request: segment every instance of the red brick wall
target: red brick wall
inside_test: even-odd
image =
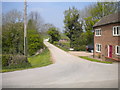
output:
[[[95,36],[95,33],[94,36],[94,56],[98,56],[99,53],[101,57],[104,61],[105,60],[105,56],[108,56],[108,45],[112,45],[112,58],[119,60],[118,58],[120,58],[120,55],[116,55],[115,52],[115,45],[119,45],[120,47],[120,36],[113,36],[113,26],[118,26],[118,23],[114,24],[111,24],[97,27],[93,28],[95,29],[93,30],[101,28],[101,34],[102,32],[101,36]],[[96,52],[96,43],[98,43],[102,45],[102,48],[100,53]],[[120,24],[119,25],[120,27]]]

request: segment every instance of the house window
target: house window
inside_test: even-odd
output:
[[[95,36],[101,36],[101,29],[95,29]]]
[[[120,55],[120,46],[116,45],[116,54],[119,55]]]
[[[120,36],[120,26],[114,26],[113,29],[113,36]]]
[[[101,52],[101,44],[96,44],[96,52]]]

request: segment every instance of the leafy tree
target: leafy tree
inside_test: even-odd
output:
[[[88,7],[89,8],[86,8],[84,9],[88,11],[85,13],[87,14],[82,17],[82,18],[84,22],[85,32],[84,33],[86,34],[84,34],[87,40],[86,42],[86,46],[88,44],[93,44],[94,40],[93,37],[94,39],[94,35],[93,31],[94,33],[93,26],[96,22],[97,22],[103,17],[110,14],[117,12],[118,8],[118,3],[116,2],[97,2],[97,3],[93,5]],[[86,15],[87,16],[87,17],[85,17]],[[87,15],[90,15],[88,16]]]
[[[84,33],[86,34],[84,34],[87,40],[85,44],[85,45],[92,44],[93,44],[94,40],[94,34],[93,25],[100,19],[93,20],[92,17],[86,17],[88,18],[84,18],[85,22],[84,28],[85,26],[85,32]]]
[[[2,43],[3,51],[2,49],[4,55],[6,53],[9,54],[19,54],[17,53],[22,54],[23,54],[23,23],[17,23],[13,24],[5,25],[3,26],[2,37]]]
[[[70,47],[74,47],[77,43],[78,44],[77,40],[76,40],[80,35],[83,31],[82,28],[82,23],[81,25],[82,21],[80,24],[79,18],[80,14],[79,16],[79,12],[76,8],[72,7],[71,9],[70,7],[68,11],[67,9],[64,13],[65,17],[64,22],[65,28],[65,32],[66,36],[68,36],[70,40]]]
[[[49,28],[48,32],[47,32],[49,36],[50,34],[50,42],[53,43],[55,41],[59,41],[60,37],[59,31],[58,31],[55,27]]]
[[[28,55],[31,55],[29,56],[33,55],[39,50],[44,48],[43,40],[41,36],[41,33],[39,33],[43,23],[43,21],[39,13],[37,12],[32,12],[34,11],[30,12],[28,19],[27,32],[27,39],[28,43],[27,41],[28,45]]]
[[[56,27],[52,24],[46,23],[47,24],[43,24],[41,27],[41,28],[40,32],[45,35],[47,35],[47,30],[48,32],[49,28]]]
[[[3,63],[2,67],[5,68],[19,68],[24,67],[22,66],[29,67],[30,65],[30,64],[27,59],[27,57],[23,55],[23,43],[24,31],[22,19],[21,14],[20,12],[16,10],[12,10],[12,11],[7,12],[9,13],[4,14],[3,18],[2,33],[2,65]]]
[[[8,23],[13,23],[22,22],[23,21],[23,17],[21,12],[16,10],[17,9],[14,9],[10,11],[5,14],[3,12],[2,19],[2,25],[4,25]]]
[[[39,13],[36,11],[31,11],[28,18],[30,21],[31,19],[34,24],[34,29],[35,29],[40,32],[41,31],[43,26],[43,22],[44,22],[40,14],[41,13]]]
[[[96,2],[98,3],[94,5],[94,7],[89,10],[91,15],[93,18],[94,19],[100,19],[105,16],[113,13],[118,11],[118,2]]]
[[[2,33],[2,48],[3,46],[2,50],[2,53],[5,54],[23,54],[23,36],[24,38],[23,31],[23,26],[22,17],[22,13],[16,10],[12,10],[10,11],[5,14],[4,15],[2,19],[3,21],[2,30],[3,28]]]
[[[43,40],[41,36],[40,37],[40,33],[36,30],[36,26],[34,25],[33,20],[29,20],[28,23],[27,37],[28,43],[28,53],[30,56],[33,55],[39,50],[44,48]]]

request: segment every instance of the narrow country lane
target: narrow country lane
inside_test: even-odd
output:
[[[30,69],[18,71],[4,73],[2,74],[2,78],[3,88],[117,88],[118,86],[118,65],[117,63],[111,64],[106,64],[93,62],[81,59],[81,58],[71,55],[64,51],[47,42],[44,42],[51,52],[54,62],[54,64],[47,66],[39,68]]]

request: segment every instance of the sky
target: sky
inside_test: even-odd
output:
[[[87,6],[93,4],[93,2],[28,2],[27,5],[27,11],[28,15],[31,11],[35,11],[39,12],[44,22],[44,23],[48,23],[52,24],[58,28],[62,31],[64,28],[64,11],[69,9],[69,7],[73,7],[73,6],[79,10],[81,10],[85,8]],[[5,13],[11,11],[9,10],[17,9],[18,11],[22,11],[23,13],[24,7],[24,3],[22,2],[2,2],[2,12]]]

